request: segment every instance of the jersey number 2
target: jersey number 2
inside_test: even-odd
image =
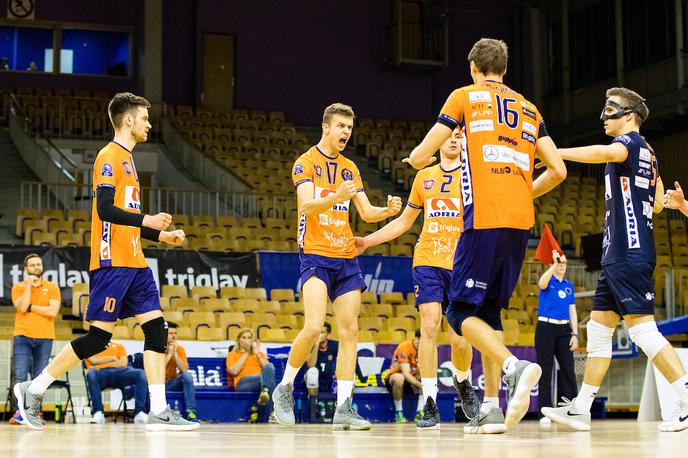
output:
[[[444,177],[445,179],[442,184],[440,190],[442,193],[446,193],[450,192],[450,190],[446,188],[452,183],[453,179],[454,178],[450,175],[443,175],[443,179]]]

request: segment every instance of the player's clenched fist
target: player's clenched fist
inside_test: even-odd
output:
[[[387,204],[387,209],[389,216],[396,215],[401,210],[402,204],[401,197],[388,195]]]
[[[185,239],[185,234],[183,230],[179,229],[180,230],[166,231],[161,231],[159,236],[159,240],[164,242],[170,245],[176,246],[180,246],[184,243]]]
[[[143,221],[143,226],[151,228],[157,230],[164,230],[168,228],[172,220],[171,214],[163,213],[162,212],[155,215],[145,215]]]
[[[356,193],[356,187],[353,181],[348,180],[343,182],[340,186],[336,193],[337,200],[340,202],[343,202],[351,199]]]

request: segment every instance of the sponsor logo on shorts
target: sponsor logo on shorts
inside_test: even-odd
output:
[[[101,176],[107,176],[112,177],[113,175],[113,168],[111,164],[107,162],[105,162],[102,167],[101,170]]]
[[[480,289],[487,289],[487,285],[485,282],[477,281],[471,278],[470,278],[465,282],[465,286],[470,289],[475,288],[473,287]]]
[[[485,102],[489,103],[493,100],[489,91],[471,91],[468,95],[469,103],[478,103]]]
[[[304,172],[303,165],[301,164],[296,164],[294,167],[293,171],[293,175],[299,175],[303,173]]]
[[[627,242],[629,249],[637,249],[641,247],[639,238],[638,223],[633,206],[630,185],[630,179],[627,177],[620,177],[620,182],[624,207],[624,213],[626,222]]]
[[[473,279],[468,279],[467,281],[466,279],[465,286],[468,288],[473,288],[475,285],[475,283]]]
[[[427,218],[447,217],[452,218],[460,218],[460,212],[461,204],[458,198],[431,198],[426,201],[427,214]]]
[[[471,121],[469,124],[469,133],[475,133],[483,131],[494,131],[494,125],[493,120],[489,119],[482,120]]]
[[[645,297],[647,301],[651,301],[654,300],[654,294],[650,292],[647,292],[645,295]]]
[[[533,135],[536,135],[537,131],[535,126],[527,121],[523,121],[522,126],[522,130],[529,133]]]
[[[528,154],[519,152],[510,147],[502,145],[483,145],[483,158],[485,162],[504,162],[513,164],[525,171],[530,171],[530,158]]]

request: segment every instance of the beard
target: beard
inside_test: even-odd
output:
[[[41,278],[43,274],[43,270],[41,269],[38,270],[31,274],[32,275],[37,276],[35,277]]]

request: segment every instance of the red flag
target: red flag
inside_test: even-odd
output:
[[[544,223],[540,242],[535,253],[535,258],[544,264],[552,264],[554,261],[552,255],[552,251],[555,250],[563,256],[563,252],[553,235],[548,225]]]

